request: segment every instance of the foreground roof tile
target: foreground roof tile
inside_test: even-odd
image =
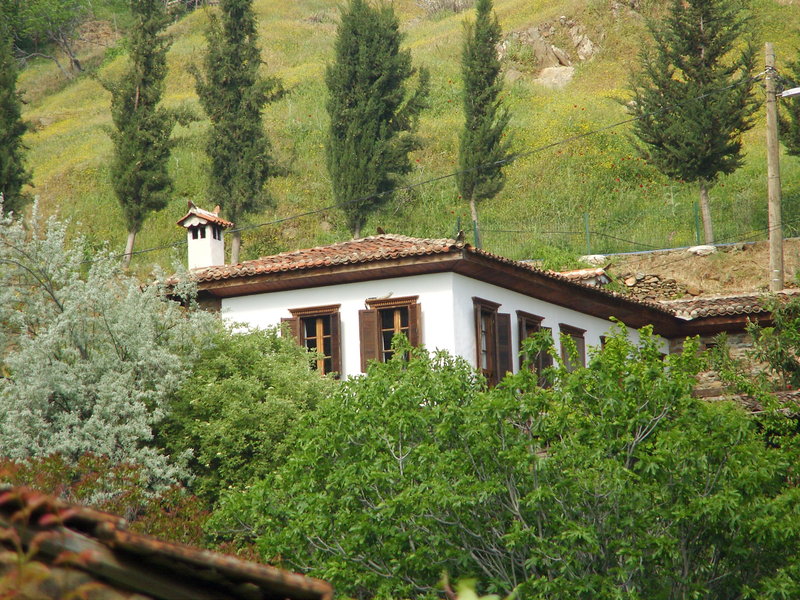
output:
[[[689,320],[698,318],[731,315],[766,314],[770,312],[771,296],[765,292],[750,292],[727,295],[721,295],[674,300],[663,300],[659,302],[673,312],[678,317]],[[777,294],[778,299],[787,300],[800,294],[800,290],[785,290]]]
[[[47,585],[60,587],[58,597],[75,596],[74,578],[61,578],[60,574],[66,569],[88,575],[108,592],[103,598],[128,598],[130,592],[158,599],[192,598],[198,600],[259,598],[263,600],[332,600],[333,594],[331,586],[325,582],[272,567],[205,550],[163,541],[153,537],[128,531],[125,519],[87,508],[70,504],[33,490],[0,485],[0,533],[14,530],[21,548],[12,543],[14,536],[0,536],[0,551],[24,551],[42,565],[41,572],[50,574]],[[115,595],[109,589],[123,592]]]

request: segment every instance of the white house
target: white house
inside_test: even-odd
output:
[[[691,320],[660,303],[637,301],[583,282],[573,274],[566,276],[476,249],[458,239],[421,239],[391,234],[381,235],[270,256],[234,265],[210,265],[193,269],[202,300],[220,311],[225,320],[261,328],[286,323],[301,345],[322,350],[318,369],[350,376],[364,372],[368,360],[385,360],[391,353],[390,342],[395,332],[404,332],[414,344],[448,351],[481,368],[491,382],[520,367],[520,341],[539,328],[549,328],[558,347],[567,335],[574,341],[583,362],[589,347],[601,345],[615,317],[625,324],[635,339],[637,328],[650,324],[662,339],[665,354],[670,348],[670,342],[701,331],[687,325]],[[189,236],[190,255],[194,244],[212,243],[213,239]]]

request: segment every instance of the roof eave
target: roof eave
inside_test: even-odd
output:
[[[222,298],[324,286],[444,272],[453,272],[502,287],[567,308],[605,319],[615,317],[627,325],[636,328],[652,324],[655,332],[666,337],[680,336],[681,321],[666,311],[615,295],[581,283],[551,276],[545,273],[467,249],[453,248],[445,252],[396,258],[388,258],[361,263],[343,264],[254,275],[241,274],[229,278],[199,282],[198,289],[204,295]]]

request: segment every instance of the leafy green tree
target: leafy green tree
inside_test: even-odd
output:
[[[229,494],[209,524],[213,531],[245,531],[243,541],[255,541],[263,556],[331,580],[342,593],[356,598],[433,597],[442,570],[457,578],[477,577],[486,592],[516,592],[524,598],[781,598],[796,595],[800,528],[793,516],[800,492],[792,483],[793,456],[778,445],[766,443],[760,424],[732,402],[707,403],[692,396],[695,374],[701,365],[696,343],[688,343],[683,354],[661,358],[659,341],[646,329],[635,346],[621,327],[586,367],[570,372],[561,363],[547,371],[552,387],[538,388],[539,374],[525,368],[488,392],[464,361],[403,347],[411,356],[373,365],[366,377],[348,381],[301,426],[286,464],[245,493]],[[541,339],[526,349],[531,356],[543,347]]]
[[[103,84],[112,94],[111,110],[114,128],[111,135],[114,146],[114,155],[110,171],[114,191],[122,208],[128,233],[123,266],[129,266],[136,236],[149,213],[162,209],[168,202],[172,188],[168,167],[171,144],[170,138],[176,119],[175,113],[158,106],[162,97],[167,70],[166,55],[171,42],[161,33],[169,21],[163,0],[130,0],[130,7],[134,20],[129,36],[130,66],[117,82]]]
[[[341,17],[335,44],[335,61],[327,68],[326,81],[328,92],[327,109],[330,119],[330,128],[326,146],[327,164],[335,202],[345,214],[348,226],[355,237],[359,237],[368,215],[390,199],[391,191],[412,168],[408,154],[421,146],[415,132],[420,111],[424,108],[429,90],[429,77],[426,69],[420,69],[417,88],[409,93],[406,83],[413,74],[410,51],[400,49],[401,36],[397,19],[390,4],[371,6],[367,0],[350,0]]]
[[[0,386],[0,455],[15,460],[59,454],[72,463],[85,453],[107,456],[112,464],[132,463],[143,467],[154,489],[171,484],[187,476],[183,457],[169,457],[153,445],[153,429],[164,417],[168,400],[190,372],[196,354],[219,324],[214,316],[198,309],[185,310],[179,302],[166,299],[166,290],[155,284],[143,288],[137,279],[120,273],[118,262],[109,254],[93,254],[83,238],[67,243],[67,225],[53,220],[41,223],[34,204],[33,218],[27,227],[3,215],[0,219]],[[179,297],[189,290],[175,289],[174,294]]]
[[[800,156],[800,98],[796,97],[787,98],[781,105],[782,111],[780,123],[781,133],[781,139],[789,154],[795,156]],[[787,65],[789,87],[796,87],[800,86],[800,52],[798,52],[798,59],[792,62]]]
[[[463,98],[465,124],[460,138],[458,183],[461,197],[469,202],[473,223],[477,226],[477,201],[494,197],[504,186],[503,165],[509,157],[509,141],[505,133],[511,115],[501,106],[500,95],[503,83],[500,74],[500,63],[496,48],[501,39],[501,30],[496,16],[492,13],[492,0],[479,0],[476,4],[476,19],[474,23],[466,23],[462,54]]]
[[[53,61],[67,78],[73,77],[74,73],[82,71],[82,65],[77,57],[74,45],[78,29],[90,13],[91,3],[87,0],[0,0],[0,13],[11,27],[16,55],[24,60],[36,57],[42,57]],[[57,47],[66,55],[69,62],[69,69],[64,67],[56,54],[52,52],[53,47]]]
[[[668,15],[660,22],[650,22],[650,30],[655,44],[640,51],[641,70],[631,77],[630,88],[634,96],[628,111],[637,118],[632,129],[640,144],[638,148],[641,155],[661,172],[671,178],[699,184],[701,209],[706,243],[712,243],[714,238],[708,190],[720,174],[730,174],[743,164],[742,134],[753,126],[752,116],[756,108],[752,95],[755,54],[752,44],[742,45],[750,29],[740,3],[723,0],[672,0]]]
[[[257,42],[257,23],[252,8],[252,0],[220,0],[221,18],[212,15],[207,35],[208,51],[204,61],[204,74],[193,68],[199,100],[213,124],[205,148],[211,160],[209,198],[220,204],[224,215],[237,224],[244,215],[264,209],[271,201],[264,188],[267,179],[274,171],[269,142],[262,124],[262,110],[266,104],[277,97],[280,92],[280,86],[276,79],[263,77],[258,73],[262,62]],[[231,263],[238,263],[241,241],[241,231],[234,231],[231,246]]]
[[[29,196],[22,192],[22,187],[32,179],[24,164],[22,137],[26,130],[26,126],[21,117],[21,100],[16,89],[18,71],[17,62],[12,53],[12,43],[7,23],[0,23],[0,191],[4,210],[18,212],[29,200]]]
[[[752,345],[744,353],[744,360],[731,359],[726,335],[721,335],[716,346],[720,351],[712,355],[713,365],[729,383],[733,384],[742,392],[754,395],[762,395],[774,391],[800,388],[800,299],[795,297],[773,296],[767,299],[765,306],[771,315],[772,323],[766,327],[757,322],[749,322],[746,330],[752,341]]]
[[[309,366],[313,356],[288,336],[280,336],[277,330],[258,331],[234,334],[221,331],[195,362],[192,374],[180,388],[171,404],[168,419],[160,428],[160,438],[171,454],[181,454],[191,449],[194,453],[189,465],[195,477],[191,488],[213,505],[221,492],[231,488],[242,489],[255,480],[262,478],[276,468],[287,451],[286,441],[301,417],[332,391],[333,381],[321,376]]]

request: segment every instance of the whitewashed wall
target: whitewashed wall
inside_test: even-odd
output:
[[[490,284],[455,274],[453,292],[456,303],[454,318],[456,325],[456,351],[474,364],[476,353],[476,334],[475,336],[473,296],[501,304],[498,311],[511,314],[512,332],[512,348],[516,350],[519,346],[519,334],[516,311],[519,310],[543,317],[542,326],[551,328],[556,348],[560,348],[559,327],[561,323],[586,330],[584,338],[586,343],[587,353],[592,346],[600,347],[600,337],[608,334],[615,326],[613,322],[559,306]],[[638,342],[639,336],[635,329],[627,328],[632,341]],[[662,352],[667,353],[668,346],[666,341],[662,339]],[[519,357],[515,356],[514,369],[519,369]]]
[[[476,354],[476,342],[473,301],[474,296],[502,304],[498,311],[512,314],[512,348],[518,348],[519,336],[515,311],[520,310],[543,317],[542,326],[552,328],[555,344],[559,347],[559,322],[586,330],[585,339],[587,348],[600,345],[600,335],[606,335],[613,326],[612,322],[558,306],[490,284],[452,273],[441,273],[268,293],[222,299],[222,316],[226,321],[260,328],[279,325],[282,318],[291,317],[290,309],[336,304],[340,304],[342,348],[342,369],[345,377],[360,374],[359,310],[364,310],[366,298],[387,296],[390,292],[393,297],[418,295],[421,308],[421,324],[422,342],[430,350],[440,349],[462,356],[474,365]],[[629,328],[632,340],[638,340],[638,332]],[[514,369],[519,369],[519,357],[514,362]],[[666,340],[662,351],[667,352]]]
[[[421,307],[421,330],[423,344],[430,349],[441,349],[456,353],[452,274],[442,273],[388,279],[252,295],[222,299],[222,316],[228,322],[245,324],[254,327],[266,327],[280,324],[281,318],[291,317],[290,309],[336,304],[341,304],[340,313],[342,344],[342,368],[344,376],[352,376],[360,373],[359,310],[365,309],[365,299],[373,297],[382,297],[390,293],[393,297],[418,296]]]

